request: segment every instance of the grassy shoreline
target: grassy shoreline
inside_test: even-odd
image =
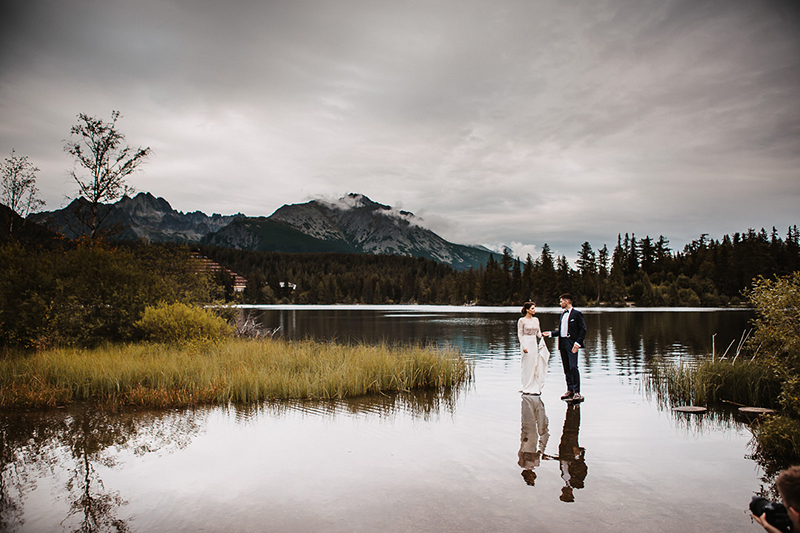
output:
[[[760,361],[742,360],[737,362],[727,359],[702,360],[693,364],[678,364],[657,360],[648,365],[649,370],[646,388],[655,394],[662,405],[711,405],[724,402],[747,406],[756,406],[780,409],[778,398],[782,385]]]
[[[109,345],[92,349],[63,348],[8,355],[0,360],[0,408],[32,408],[53,407],[79,401],[92,401],[110,406],[181,407],[208,404],[248,403],[274,399],[339,399],[363,395],[423,389],[446,390],[472,380],[473,367],[456,349],[414,346],[394,347],[386,345],[344,345],[330,342],[304,341],[229,339],[215,343]]]

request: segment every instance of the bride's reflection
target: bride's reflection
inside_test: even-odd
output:
[[[568,404],[561,440],[559,446],[559,453],[558,457],[560,464],[561,476],[565,483],[559,500],[566,502],[574,502],[573,490],[583,488],[588,469],[585,460],[585,448],[579,446],[578,440],[580,421],[580,404]]]
[[[548,421],[543,402],[540,395],[523,394],[521,406],[521,437],[518,465],[523,468],[521,475],[527,484],[533,486],[536,478],[535,467],[539,466],[549,438]]]

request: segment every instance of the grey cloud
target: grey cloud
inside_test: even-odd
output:
[[[52,208],[71,190],[63,178],[70,164],[60,147],[77,112],[108,116],[112,108],[123,111],[122,127],[131,144],[152,146],[156,154],[132,184],[166,198],[179,209],[266,215],[283,204],[358,191],[381,203],[402,202],[406,209],[425,215],[425,223],[455,242],[550,246],[569,256],[587,239],[597,248],[614,243],[618,232],[667,236],[675,245],[707,232],[717,236],[752,226],[796,224],[800,187],[800,19],[795,2],[655,0],[568,3],[545,0],[403,2],[344,0],[333,2],[289,1],[217,3],[182,0],[131,2],[12,0],[3,3],[0,29],[0,150],[27,154],[43,169],[40,186]]]

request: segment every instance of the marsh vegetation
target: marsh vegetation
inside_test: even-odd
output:
[[[140,343],[136,344],[110,344],[90,349],[62,348],[11,354],[0,360],[0,407],[47,407],[85,400],[113,406],[171,407],[210,404],[246,403],[272,399],[340,399],[369,394],[381,394],[418,389],[447,390],[469,382],[472,377],[472,366],[456,349],[418,346],[346,345],[331,342],[239,339],[231,338],[222,341],[173,344]]]
[[[778,409],[778,413],[756,421],[752,427],[756,446],[754,454],[778,469],[800,460],[800,272],[776,279],[758,279],[748,293],[748,298],[756,313],[753,332],[741,345],[735,356],[721,359],[710,358],[693,363],[654,363],[648,377],[648,387],[655,392],[661,402],[671,404],[711,405],[723,401],[745,405]]]

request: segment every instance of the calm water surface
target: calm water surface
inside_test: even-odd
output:
[[[447,396],[424,394],[358,399],[345,402],[283,402],[256,406],[112,414],[77,406],[44,413],[2,413],[0,531],[496,531],[760,531],[745,512],[751,496],[762,488],[760,467],[748,458],[751,435],[745,424],[719,414],[680,416],[662,408],[645,393],[642,379],[652,358],[694,359],[712,352],[712,339],[719,355],[749,327],[750,312],[701,310],[584,310],[588,328],[587,349],[581,356],[582,391],[588,400],[574,409],[558,399],[565,388],[560,362],[553,356],[542,399],[519,395],[519,356],[515,328],[517,308],[366,307],[275,307],[259,310],[263,322],[288,338],[336,339],[342,342],[416,342],[457,345],[475,364],[475,382]],[[555,326],[558,309],[538,309],[544,328]]]

